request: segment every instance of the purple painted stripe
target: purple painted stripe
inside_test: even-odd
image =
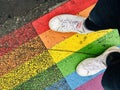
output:
[[[78,90],[104,90],[101,84],[101,81],[103,74],[100,74],[100,75],[93,79],[81,86],[75,89]]]

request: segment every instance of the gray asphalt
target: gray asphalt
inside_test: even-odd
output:
[[[63,2],[67,0],[0,0],[0,37],[1,37],[19,28],[25,24],[32,21],[33,20],[34,20],[43,15],[47,13],[52,9],[49,9],[57,5],[58,5]]]

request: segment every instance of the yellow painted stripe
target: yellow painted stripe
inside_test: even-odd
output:
[[[50,49],[49,52],[53,58],[56,63],[57,63],[63,59],[70,55],[74,52],[79,50],[87,45],[101,37],[102,37],[108,33],[109,32],[111,32],[111,30],[106,30],[106,31],[92,32],[94,33],[86,34],[87,35],[80,34],[76,34],[69,38],[56,45],[52,48],[51,47],[51,51]],[[63,51],[63,52],[60,51],[64,50]]]
[[[25,82],[25,81],[30,79],[30,78],[35,76],[36,74],[41,72],[54,64],[54,63],[48,52],[44,52],[37,57],[35,57],[35,58],[28,61],[23,64],[17,68],[13,70],[7,74],[4,75],[0,77],[0,90],[8,90],[16,86],[17,85],[22,83]]]

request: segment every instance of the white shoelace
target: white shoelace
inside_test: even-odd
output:
[[[81,24],[82,25],[82,22],[79,22],[79,21],[73,21],[73,20],[69,20],[69,19],[67,19],[62,21],[61,28],[59,28],[60,30],[64,31],[65,30],[67,31],[68,30],[68,31],[72,31],[72,32],[80,32],[80,33],[83,33],[84,32],[84,30],[80,28],[82,28]],[[68,30],[69,29],[69,30]]]

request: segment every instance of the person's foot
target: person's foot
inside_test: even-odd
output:
[[[86,59],[81,62],[80,63],[77,67],[76,70],[77,74],[79,74],[81,76],[88,76],[93,75],[101,71],[102,70],[106,69],[107,65],[106,64],[106,59],[109,54],[113,52],[120,52],[120,48],[115,46],[111,47],[104,52],[104,53],[99,56],[95,58],[90,58]]]
[[[64,15],[59,15],[52,18],[49,22],[49,26],[51,30],[59,32],[74,32],[82,34],[86,34],[94,31],[91,31],[85,28],[83,24],[85,20],[83,17],[73,15],[69,14],[62,14]]]

